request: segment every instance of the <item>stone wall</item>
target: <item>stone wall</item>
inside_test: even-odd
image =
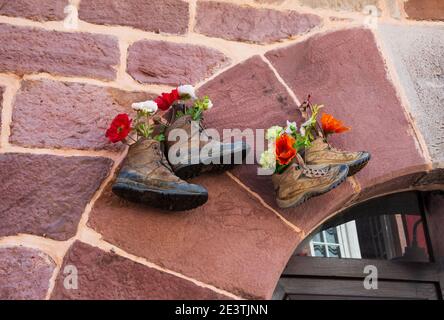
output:
[[[178,298],[189,299],[270,298],[281,273],[294,249],[320,223],[350,205],[378,195],[412,189],[442,189],[444,181],[443,101],[444,40],[443,9],[439,0],[363,0],[357,1],[257,0],[217,1],[153,0],[149,1],[129,0],[19,0],[5,2],[0,9],[0,120],[0,299],[155,299]],[[206,120],[207,126],[217,128],[266,128],[297,116],[296,107],[308,94],[352,127],[352,132],[333,138],[335,147],[352,150],[364,149],[372,152],[373,158],[367,168],[332,192],[311,200],[298,208],[282,210],[275,205],[270,177],[257,177],[255,166],[240,166],[224,174],[202,176],[194,180],[209,189],[209,202],[202,207],[191,211],[172,214],[128,203],[112,195],[110,185],[127,149],[107,143],[103,133],[115,113],[130,112],[131,102],[148,99],[183,82],[196,85],[200,93],[210,95],[215,105]],[[72,265],[79,271],[79,288],[69,291],[62,284]],[[369,5],[376,7],[376,21],[363,12],[373,12]]]

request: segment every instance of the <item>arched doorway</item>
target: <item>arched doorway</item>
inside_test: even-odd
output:
[[[440,192],[421,192],[411,191],[372,199],[347,209],[337,216],[325,222],[300,244],[290,259],[278,283],[273,298],[290,300],[301,299],[442,299],[444,291],[444,247],[441,240],[444,230],[444,194]]]

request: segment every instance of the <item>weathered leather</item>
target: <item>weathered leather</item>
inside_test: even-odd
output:
[[[116,180],[113,183],[112,190],[115,194],[127,200],[152,206],[161,209],[175,211],[189,210],[197,207],[205,203],[208,199],[208,191],[202,186],[187,183],[175,175],[167,160],[163,150],[163,143],[152,139],[141,139],[130,146],[127,156],[123,163]]]
[[[230,152],[239,151],[239,143],[235,144],[229,143],[221,143],[221,142],[211,138],[202,127],[199,121],[193,121],[191,115],[184,115],[174,120],[174,122],[166,129],[165,133],[167,150],[173,146],[178,149],[187,147],[188,153],[184,155],[180,155],[179,163],[172,163],[171,159],[169,160],[174,171],[183,165],[190,164],[202,163],[202,159],[200,159],[202,148],[206,147],[205,153],[208,153],[208,156],[212,156],[217,157],[224,154],[224,152],[230,156]],[[188,139],[186,140],[180,139],[176,141],[168,139],[170,132],[176,129],[182,129],[187,133]],[[217,167],[221,162],[217,163],[206,164],[207,167]],[[193,124],[195,126],[192,131]]]
[[[305,160],[307,164],[317,165],[324,164],[347,164],[354,161],[358,160],[362,156],[363,152],[351,152],[338,150],[332,147],[321,138],[317,138],[317,139],[313,141],[310,147],[306,149],[305,154]]]
[[[181,184],[186,183],[175,175],[164,154],[162,143],[153,139],[141,139],[130,146],[127,156],[123,163],[120,173],[131,177],[131,179],[148,185],[159,187],[165,186],[165,182],[172,183],[177,183]]]
[[[277,199],[283,201],[291,201],[292,199],[296,199],[309,192],[314,192],[321,191],[333,184],[337,181],[340,168],[339,166],[308,166],[305,168],[301,168],[295,164],[293,164],[285,170],[282,174],[274,174],[272,177],[273,184],[276,192]]]

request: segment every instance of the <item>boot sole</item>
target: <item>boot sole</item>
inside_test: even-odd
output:
[[[224,156],[227,155],[226,153],[219,156],[207,159],[206,158],[206,163],[200,162],[196,164],[185,164],[181,166],[175,168],[174,172],[176,176],[184,180],[190,179],[198,176],[203,173],[207,173],[222,172],[234,168],[237,164],[224,164],[223,161]],[[236,157],[240,152],[241,154],[242,162],[248,153],[249,148],[247,147],[233,153],[232,154],[230,150],[228,154],[232,155],[232,159]],[[212,163],[218,159],[219,164]]]
[[[354,175],[358,173],[360,171],[367,165],[371,158],[371,154],[369,153],[368,152],[366,156],[356,160],[348,165],[349,167],[349,171],[348,175],[349,177]]]
[[[132,182],[130,186],[125,182],[116,182],[112,187],[113,193],[122,198],[132,202],[145,204],[158,209],[173,211],[184,211],[196,208],[206,203],[208,199],[208,193],[183,193],[168,191],[152,188],[148,188],[144,185]]]
[[[276,201],[279,207],[283,209],[292,207],[296,207],[302,204],[312,198],[318,196],[325,194],[334,189],[343,183],[346,179],[348,175],[348,167],[344,164],[341,169],[341,174],[339,179],[333,184],[319,191],[315,191],[309,192],[300,196],[300,197],[293,201],[289,203],[287,202],[289,201],[282,201],[277,199]]]

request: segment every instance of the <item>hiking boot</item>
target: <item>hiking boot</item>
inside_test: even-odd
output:
[[[166,143],[168,154],[168,159],[172,167],[175,174],[182,179],[188,179],[196,176],[204,172],[224,171],[233,168],[235,164],[241,164],[249,151],[249,146],[243,141],[239,141],[232,143],[222,143],[215,140],[211,140],[199,121],[193,121],[191,115],[184,115],[170,122],[170,126],[165,130]],[[177,141],[168,141],[169,133],[175,129],[183,129],[187,134],[187,139],[180,139]],[[185,152],[179,151],[182,147]]]
[[[273,174],[272,179],[276,193],[276,202],[280,208],[287,208],[300,205],[309,199],[313,197],[321,195],[335,188],[345,181],[348,173],[348,167],[345,165],[329,165],[307,166],[302,168],[294,163],[281,174]]]
[[[348,175],[351,176],[355,174],[365,167],[365,166],[369,161],[371,157],[370,153],[364,151],[358,152],[353,152],[341,151],[334,148],[329,145],[323,138],[318,138],[313,141],[311,146],[305,150],[305,160],[307,165],[338,165],[343,164],[349,166],[349,171]]]
[[[187,183],[176,176],[169,164],[164,154],[163,143],[153,139],[142,139],[129,147],[128,155],[124,161],[117,178],[112,187],[112,191],[119,196],[130,201],[146,204],[157,208],[174,211],[188,210],[203,205],[208,199],[208,193],[206,189],[201,186]]]

